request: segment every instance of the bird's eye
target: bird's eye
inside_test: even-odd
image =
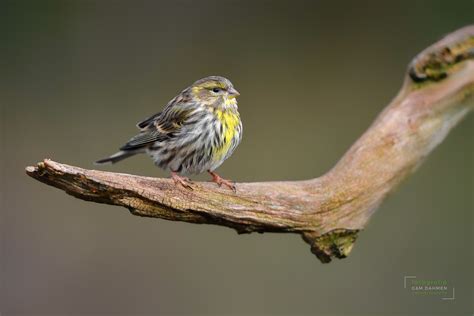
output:
[[[214,88],[211,90],[215,93],[217,93],[221,91],[222,90],[218,88]]]

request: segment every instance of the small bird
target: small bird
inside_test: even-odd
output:
[[[207,171],[212,177],[212,181],[216,182],[219,186],[224,185],[235,191],[235,186],[231,181],[221,178],[215,171],[234,151],[241,141],[242,137],[242,124],[238,110],[236,97],[240,95],[229,80],[220,76],[210,76],[196,81],[171,100],[162,111],[147,118],[136,125],[141,131],[121,147],[120,151],[106,158],[97,161],[96,164],[115,163],[124,159],[140,153],[146,153],[154,160],[154,164],[165,170],[170,170],[171,176],[175,183],[191,189],[192,181],[181,175],[199,174]]]

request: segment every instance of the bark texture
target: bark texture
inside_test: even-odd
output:
[[[344,258],[349,254],[358,234],[366,225],[370,217],[388,194],[419,166],[428,155],[446,136],[451,129],[474,108],[474,26],[468,26],[450,34],[416,56],[410,64],[400,92],[333,168],[321,177],[304,181],[293,181],[246,183],[236,183],[237,192],[205,182],[195,183],[192,190],[177,186],[170,180],[84,169],[48,160],[26,168],[27,174],[42,182],[56,187],[78,198],[89,201],[124,206],[134,215],[160,218],[169,220],[221,225],[236,229],[238,233],[265,232],[283,232],[300,234],[311,247],[311,251],[323,262],[329,262],[333,257]]]

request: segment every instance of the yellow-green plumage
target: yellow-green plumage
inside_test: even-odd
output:
[[[232,140],[237,136],[235,135],[238,131],[238,126],[240,123],[240,117],[238,113],[234,113],[230,111],[215,110],[218,119],[224,127],[223,132],[221,136],[223,139],[221,146],[212,148],[214,149],[214,155],[213,159],[218,160],[222,159],[222,157],[228,153],[230,148],[232,144]]]

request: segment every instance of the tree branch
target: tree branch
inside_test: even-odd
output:
[[[448,133],[474,106],[474,26],[468,26],[449,35],[422,52],[410,63],[404,83],[399,93],[369,128],[330,171],[321,177],[305,181],[246,183],[237,184],[237,194],[210,183],[195,183],[193,191],[176,185],[170,180],[84,169],[47,160],[26,168],[27,174],[40,181],[58,188],[80,199],[127,207],[134,215],[163,218],[168,220],[221,225],[236,229],[238,233],[263,232],[285,232],[302,234],[304,240],[310,244],[312,252],[323,262],[329,262],[333,257],[344,258],[350,253],[358,232],[364,228],[370,217],[386,196],[404,179],[416,169],[424,159],[445,137]]]

